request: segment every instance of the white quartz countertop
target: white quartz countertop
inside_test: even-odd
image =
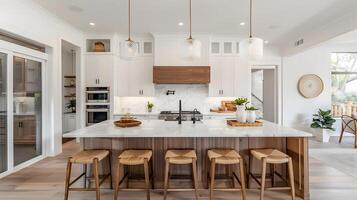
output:
[[[113,120],[109,120],[97,124],[64,134],[63,137],[68,138],[127,138],[166,137],[245,137],[312,137],[312,134],[290,128],[280,126],[274,123],[263,121],[263,127],[232,127],[227,125],[225,120],[208,120],[200,121],[195,124],[189,121],[184,122],[180,125],[176,122],[172,121],[154,120],[142,120],[142,124],[138,127],[122,128],[117,127],[113,124]]]

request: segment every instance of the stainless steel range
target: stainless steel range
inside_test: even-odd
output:
[[[203,118],[203,116],[199,111],[195,110],[196,111],[181,111],[181,120],[184,121],[201,121]],[[161,111],[159,115],[159,119],[167,121],[178,121],[179,119],[179,111]]]

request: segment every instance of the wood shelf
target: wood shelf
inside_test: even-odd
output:
[[[77,76],[64,76],[64,78],[73,79],[77,78],[75,77]]]
[[[74,85],[66,85],[63,87],[68,88],[76,88],[76,86]]]

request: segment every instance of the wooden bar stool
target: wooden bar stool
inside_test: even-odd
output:
[[[209,157],[211,167],[210,168],[210,175],[208,175],[208,182],[210,179],[210,184],[208,184],[210,189],[210,199],[213,200],[214,198],[214,191],[241,191],[242,193],[242,200],[246,200],[245,179],[244,166],[244,162],[240,155],[234,150],[230,149],[210,149],[212,150],[208,150],[208,159]],[[239,184],[240,184],[241,188],[215,188],[215,176],[216,166],[217,164],[226,165],[238,165],[239,163],[239,167],[240,181],[239,179],[235,172],[231,173],[233,174],[233,184],[235,187],[234,180],[235,178]]]
[[[168,191],[195,191],[195,199],[198,200],[199,198],[198,190],[197,177],[197,163],[196,165],[197,159],[196,152],[193,150],[168,150],[166,153],[165,158],[166,162],[165,165],[165,169],[164,190],[164,200],[166,200]],[[192,189],[173,188],[169,189],[170,168],[170,164],[180,165],[191,164],[192,164],[192,176],[194,188]]]
[[[291,192],[292,200],[295,200],[295,188],[293,170],[292,160],[291,157],[280,151],[275,149],[254,149],[256,150],[251,150],[251,154],[253,157],[261,161],[262,165],[261,179],[261,183],[254,175],[251,171],[252,169],[252,163],[253,161],[251,157],[249,159],[249,176],[251,176],[261,187],[260,200],[263,200],[264,196],[264,190],[291,190]],[[274,175],[276,175],[286,182],[287,182],[285,178],[282,175],[275,171],[274,165],[277,164],[285,164],[283,163],[288,163],[288,170],[290,182],[290,187],[274,187]],[[271,167],[271,171],[272,187],[269,188],[265,187],[266,175],[266,170],[267,164],[272,164],[270,165],[274,167]],[[250,188],[250,181],[248,178],[248,185]]]
[[[116,186],[115,190],[114,199],[117,200],[119,195],[119,191],[146,191],[147,196],[147,200],[150,200],[150,178],[152,179],[151,186],[154,187],[152,164],[151,162],[152,154],[152,150],[125,150],[125,151],[121,153],[118,157],[117,173],[116,180]],[[138,189],[120,188],[120,186],[127,177],[128,183],[130,178],[128,172],[124,171],[124,175],[122,179],[120,179],[121,168],[125,166],[134,166],[136,165],[143,165],[144,171],[145,188],[143,189]],[[151,174],[150,176],[149,172],[149,168],[150,168]]]
[[[69,191],[96,191],[96,200],[100,200],[100,186],[110,175],[110,186],[112,190],[111,164],[110,151],[106,150],[84,150],[68,158],[66,175],[65,188],[65,200],[67,200],[69,195]],[[81,164],[85,166],[85,172],[80,175],[72,181],[70,180],[71,176],[72,164]],[[93,164],[93,174],[95,182],[95,188],[87,187],[86,183],[87,179],[93,179],[86,176],[87,172],[87,164]],[[109,169],[109,173],[101,177],[98,170],[99,168],[99,162],[106,158],[108,158]],[[84,188],[71,188],[70,186],[74,184],[77,181],[84,176]]]

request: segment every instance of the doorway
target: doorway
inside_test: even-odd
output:
[[[77,129],[80,125],[79,121],[80,117],[79,107],[80,103],[79,98],[79,87],[77,87],[81,84],[77,81],[79,80],[77,75],[79,71],[79,59],[80,51],[78,47],[62,39],[61,44],[62,53],[61,51],[62,85],[62,134],[67,133]],[[62,139],[62,144],[70,140]]]
[[[253,66],[251,73],[251,89],[252,87],[251,94],[251,101],[252,105],[258,109],[257,114],[258,118],[266,120],[272,122],[278,122],[278,117],[277,94],[277,70],[276,66]]]

